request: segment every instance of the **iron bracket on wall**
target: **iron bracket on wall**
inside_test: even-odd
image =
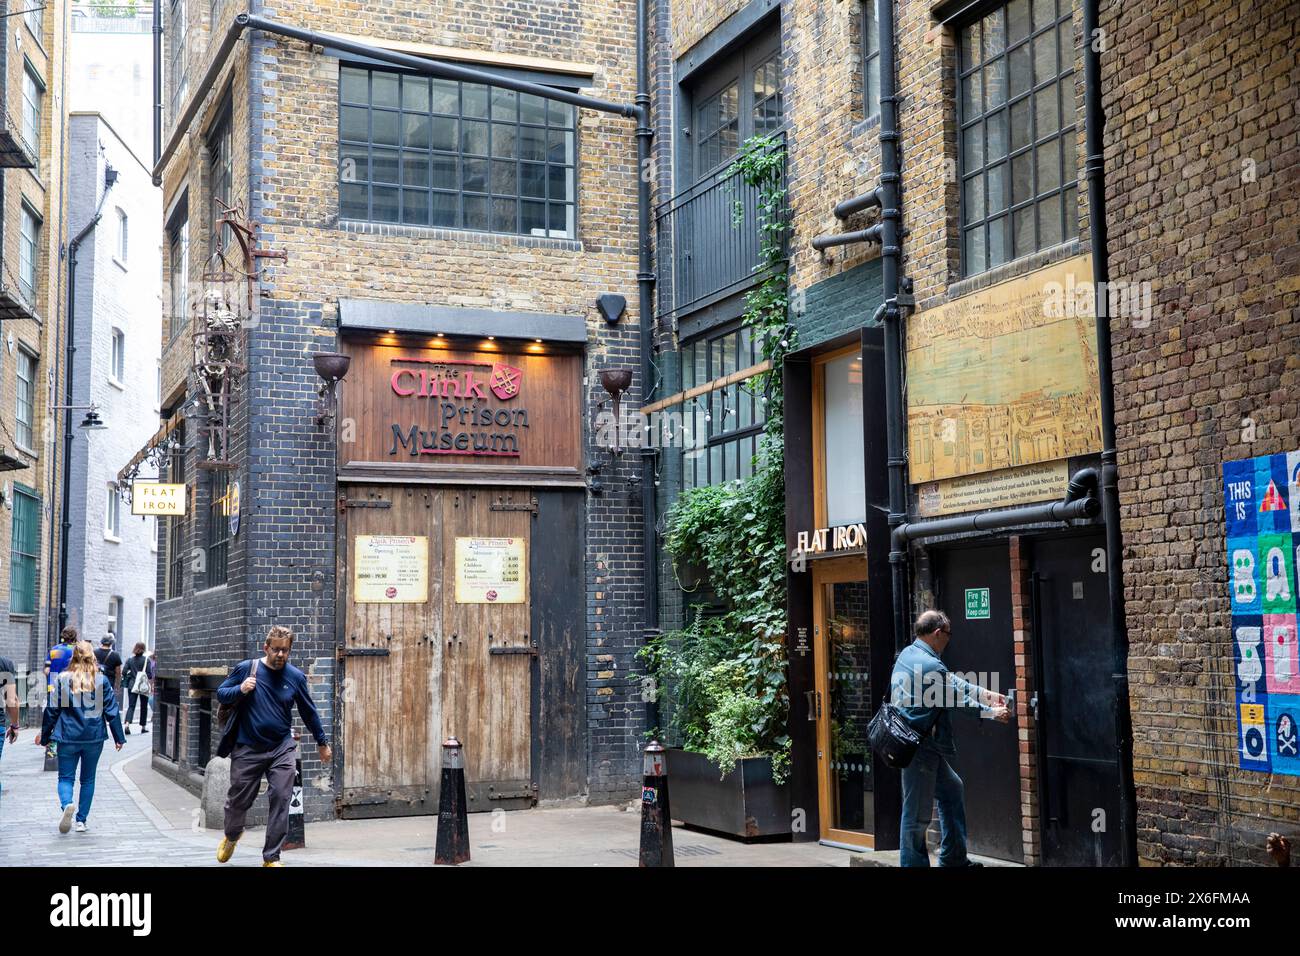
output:
[[[387,509],[391,508],[391,501],[380,499],[349,499],[344,496],[340,496],[338,500],[339,502],[339,512],[341,513],[350,508],[368,508]]]
[[[496,512],[529,511],[535,518],[538,513],[538,502],[536,497],[531,497],[527,502],[519,502],[498,498],[490,504],[490,510]]]

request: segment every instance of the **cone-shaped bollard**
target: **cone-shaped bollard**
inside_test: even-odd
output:
[[[656,741],[651,741],[644,751],[644,776],[642,792],[642,812],[639,867],[674,867],[674,861],[670,814],[668,781],[665,748]]]
[[[305,848],[305,813],[303,789],[302,755],[299,735],[295,733],[294,738],[296,743],[295,776],[290,800],[287,837],[283,845],[284,850]]]
[[[451,736],[443,744],[443,756],[435,854],[435,864],[456,865],[470,860],[470,849],[463,750],[459,741]]]

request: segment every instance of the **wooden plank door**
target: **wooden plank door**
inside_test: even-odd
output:
[[[345,562],[340,569],[345,619],[340,703],[342,714],[342,809],[345,816],[381,816],[436,813],[441,761],[440,673],[442,668],[443,540],[440,529],[444,491],[424,486],[346,486],[342,487]],[[350,572],[355,566],[358,535],[406,535],[426,537],[428,546],[427,595],[423,603],[378,604],[358,602]]]
[[[443,501],[443,610],[442,735],[458,737],[464,748],[468,805],[472,811],[530,807],[534,797],[531,761],[531,685],[536,646],[530,633],[529,563],[531,559],[531,525],[536,505],[529,490],[517,488],[466,488],[445,490]],[[523,542],[523,601],[519,603],[493,603],[489,601],[457,601],[457,539],[503,539]]]

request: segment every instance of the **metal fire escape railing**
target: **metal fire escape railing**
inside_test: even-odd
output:
[[[671,325],[678,317],[749,288],[763,277],[760,271],[762,240],[757,216],[759,189],[746,184],[739,173],[729,173],[729,164],[659,205],[655,213],[658,300],[656,309],[660,323]],[[785,149],[785,132],[774,134],[771,149]]]

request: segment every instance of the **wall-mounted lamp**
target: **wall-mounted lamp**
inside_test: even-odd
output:
[[[615,427],[615,438],[613,448],[614,453],[622,453],[621,432],[622,428],[620,402],[621,396],[630,386],[632,379],[632,370],[627,368],[602,370],[599,374],[601,385],[611,398]]]
[[[94,404],[88,405],[49,405],[49,411],[85,410],[86,414],[79,427],[83,429],[92,429],[97,430],[106,428],[107,426],[100,417],[98,413],[98,406]]]
[[[597,299],[597,309],[608,324],[614,324],[618,322],[626,309],[626,298],[621,294],[601,294]]]
[[[350,365],[350,355],[338,353],[315,353],[313,357],[314,370],[323,381],[319,391],[318,413],[315,420],[318,427],[323,427],[334,418],[337,405],[336,393],[337,385],[345,376]]]

